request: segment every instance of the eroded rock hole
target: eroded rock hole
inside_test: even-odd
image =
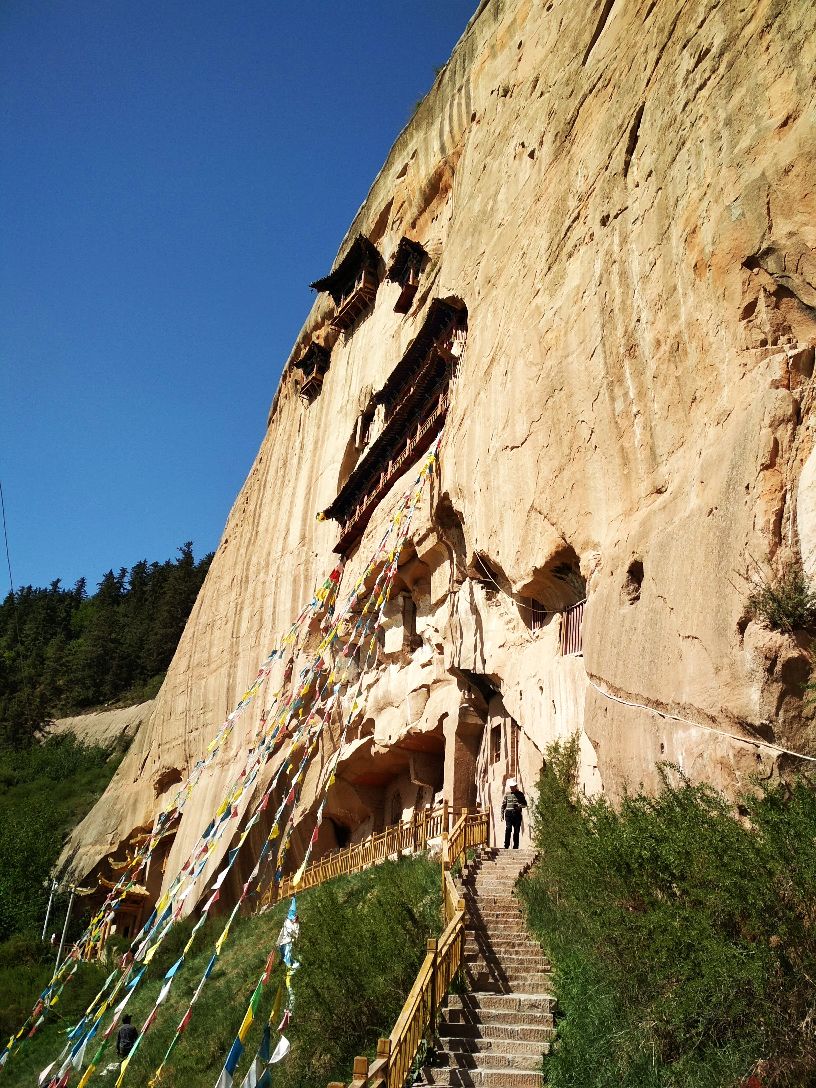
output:
[[[644,576],[644,566],[642,560],[638,559],[634,559],[628,566],[622,590],[623,596],[625,601],[630,604],[634,604],[640,599],[642,584]]]
[[[172,786],[182,781],[182,773],[176,768],[170,768],[160,773],[155,779],[154,784],[155,796],[159,797]]]

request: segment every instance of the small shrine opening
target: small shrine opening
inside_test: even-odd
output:
[[[387,273],[387,278],[400,286],[401,291],[394,308],[394,312],[404,314],[408,313],[417,291],[422,268],[427,260],[427,251],[418,243],[404,237],[400,241],[390,267]]]
[[[342,331],[349,331],[372,306],[380,282],[382,262],[379,252],[370,240],[360,233],[335,270],[328,275],[310,284],[311,288],[320,292],[327,292],[331,295],[336,307],[331,323],[332,327]]]
[[[312,402],[321,391],[325,375],[328,370],[330,362],[330,350],[315,342],[311,342],[303,354],[293,365],[301,371],[303,375],[299,392],[300,397],[308,403]]]

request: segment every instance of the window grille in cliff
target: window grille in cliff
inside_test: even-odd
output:
[[[376,507],[395,481],[423,456],[441,430],[448,411],[450,386],[458,363],[458,357],[452,350],[457,332],[466,328],[467,311],[461,301],[434,299],[422,327],[381,389],[375,394],[374,402],[383,409],[384,424],[344,483],[335,499],[323,513],[324,518],[336,519],[340,524],[342,533],[334,551],[344,555],[359,539]]]
[[[363,235],[359,234],[337,267],[328,275],[310,284],[311,288],[319,292],[329,292],[335,304],[335,312],[331,322],[332,327],[344,331],[349,331],[372,306],[379,286],[382,260],[378,251],[371,241]]]
[[[410,594],[405,594],[402,599],[403,603],[403,646],[405,650],[412,651],[421,645],[421,639],[418,640],[417,631],[417,612],[416,605]]]
[[[530,629],[534,632],[542,630],[546,626],[547,611],[542,603],[534,598],[529,598],[527,602]]]
[[[311,342],[302,355],[293,365],[297,369],[301,371],[302,377],[299,394],[306,403],[310,403],[317,397],[321,390],[325,375],[328,370],[330,362],[330,351],[316,342]]]
[[[490,760],[491,764],[498,763],[501,757],[502,737],[501,725],[496,725],[491,728],[490,737]]]
[[[408,313],[417,291],[422,269],[427,259],[427,254],[424,248],[418,243],[404,237],[400,241],[390,267],[387,274],[389,280],[399,285],[401,289],[400,294],[394,307],[394,311],[401,314]]]
[[[583,653],[583,620],[586,601],[584,600],[562,611],[561,622],[560,642],[561,654],[565,656]]]
[[[519,747],[520,727],[517,722],[511,720],[509,734],[509,769],[511,775],[517,776],[519,772],[519,759],[518,755]]]

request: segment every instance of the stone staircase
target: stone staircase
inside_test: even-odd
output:
[[[462,884],[466,905],[465,972],[469,991],[463,995],[449,995],[440,1017],[439,1035],[442,1045],[432,1065],[424,1067],[422,1084],[470,1088],[538,1088],[544,1084],[541,1069],[542,1059],[554,1034],[553,1019],[554,999],[550,993],[549,974],[550,968],[537,941],[526,930],[520,903],[512,892],[517,879],[530,867],[536,855],[534,850],[486,850],[468,870]]]

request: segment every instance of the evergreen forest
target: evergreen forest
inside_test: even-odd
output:
[[[153,696],[159,688],[212,559],[212,553],[195,562],[192,542],[183,543],[176,558],[161,563],[142,560],[129,569],[109,570],[90,595],[84,578],[68,589],[57,579],[46,588],[24,587],[8,594],[0,606],[0,746],[18,749],[30,745],[49,719],[103,705],[134,703]]]

